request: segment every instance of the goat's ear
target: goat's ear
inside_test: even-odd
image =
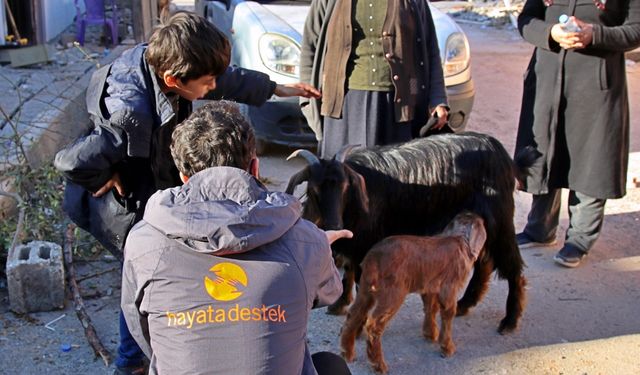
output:
[[[345,165],[345,170],[348,176],[350,186],[352,187],[352,191],[363,213],[369,213],[369,203],[368,194],[365,181],[362,175],[361,175]]]
[[[303,182],[308,181],[309,175],[309,169],[310,168],[306,167],[305,168],[292,176],[289,180],[288,185],[285,192],[288,194],[293,194],[296,187],[297,186]]]
[[[478,220],[473,223],[469,237],[469,244],[471,253],[476,260],[485,244],[487,238],[487,234],[485,228],[483,220]]]

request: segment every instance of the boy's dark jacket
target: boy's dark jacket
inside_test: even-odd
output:
[[[95,72],[88,86],[86,98],[87,111],[94,126],[90,132],[56,154],[54,164],[68,180],[65,192],[64,209],[74,222],[88,231],[109,250],[120,257],[125,237],[132,225],[140,219],[147,200],[156,190],[181,185],[178,174],[169,149],[173,129],[192,112],[192,103],[182,98],[178,98],[175,110],[170,99],[161,91],[157,76],[144,57],[147,45],[141,44],[125,52],[111,64]],[[230,67],[224,74],[218,77],[216,90],[208,94],[207,99],[229,99],[253,105],[262,105],[275,91],[275,84],[263,73]],[[91,195],[107,182],[118,171],[126,193],[126,197],[119,197],[114,190],[96,199]]]

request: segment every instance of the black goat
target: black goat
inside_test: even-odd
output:
[[[292,193],[297,185],[307,180],[307,198],[303,216],[324,229],[350,229],[354,234],[353,239],[336,241],[332,246],[334,253],[344,257],[346,261],[343,296],[329,309],[329,313],[342,314],[350,302],[354,278],[359,281],[360,273],[359,265],[370,248],[384,237],[400,234],[432,235],[442,231],[455,215],[464,210],[474,212],[484,219],[487,233],[486,250],[474,265],[474,273],[464,295],[458,302],[458,315],[465,315],[486,293],[491,272],[497,270],[499,277],[508,280],[509,290],[505,316],[499,324],[499,332],[511,331],[516,328],[525,306],[525,279],[522,275],[524,264],[515,240],[514,217],[514,190],[517,176],[533,162],[525,156],[514,162],[499,141],[489,136],[474,133],[440,135],[417,139],[403,144],[340,152],[332,160],[321,160],[307,150],[297,150],[290,157],[303,156],[310,165],[290,178],[286,192]]]

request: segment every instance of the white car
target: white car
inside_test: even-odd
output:
[[[299,82],[299,64],[301,39],[305,21],[311,0],[262,0],[258,1],[240,0],[195,0],[195,11],[206,18],[227,35],[232,44],[231,64],[237,66],[267,73],[273,81],[280,83]],[[463,130],[472,109],[475,91],[471,74],[469,45],[465,34],[452,18],[431,6],[440,49],[447,93],[451,110],[449,124],[455,132]],[[316,143],[314,134],[307,125],[298,105],[298,98],[281,98],[273,97],[261,107],[246,106],[244,109],[255,130],[258,140],[259,152],[263,151],[268,142],[282,144],[292,147],[310,147]]]

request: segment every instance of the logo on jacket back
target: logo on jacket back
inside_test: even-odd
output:
[[[189,310],[172,312],[166,310],[167,327],[183,327],[189,329],[193,327],[208,324],[242,323],[255,322],[287,323],[287,311],[278,303],[268,305],[261,303],[254,305],[249,301],[242,302],[231,305],[224,303],[235,300],[243,295],[248,285],[248,278],[244,269],[233,263],[224,262],[216,264],[209,269],[215,277],[204,276],[204,286],[207,293],[211,298],[222,303],[215,303]]]
[[[205,275],[204,282],[207,293],[214,299],[220,301],[231,301],[241,296],[243,292],[244,287],[247,287],[248,282],[247,275],[241,267],[232,263],[219,263],[208,269],[216,276],[213,280]]]

